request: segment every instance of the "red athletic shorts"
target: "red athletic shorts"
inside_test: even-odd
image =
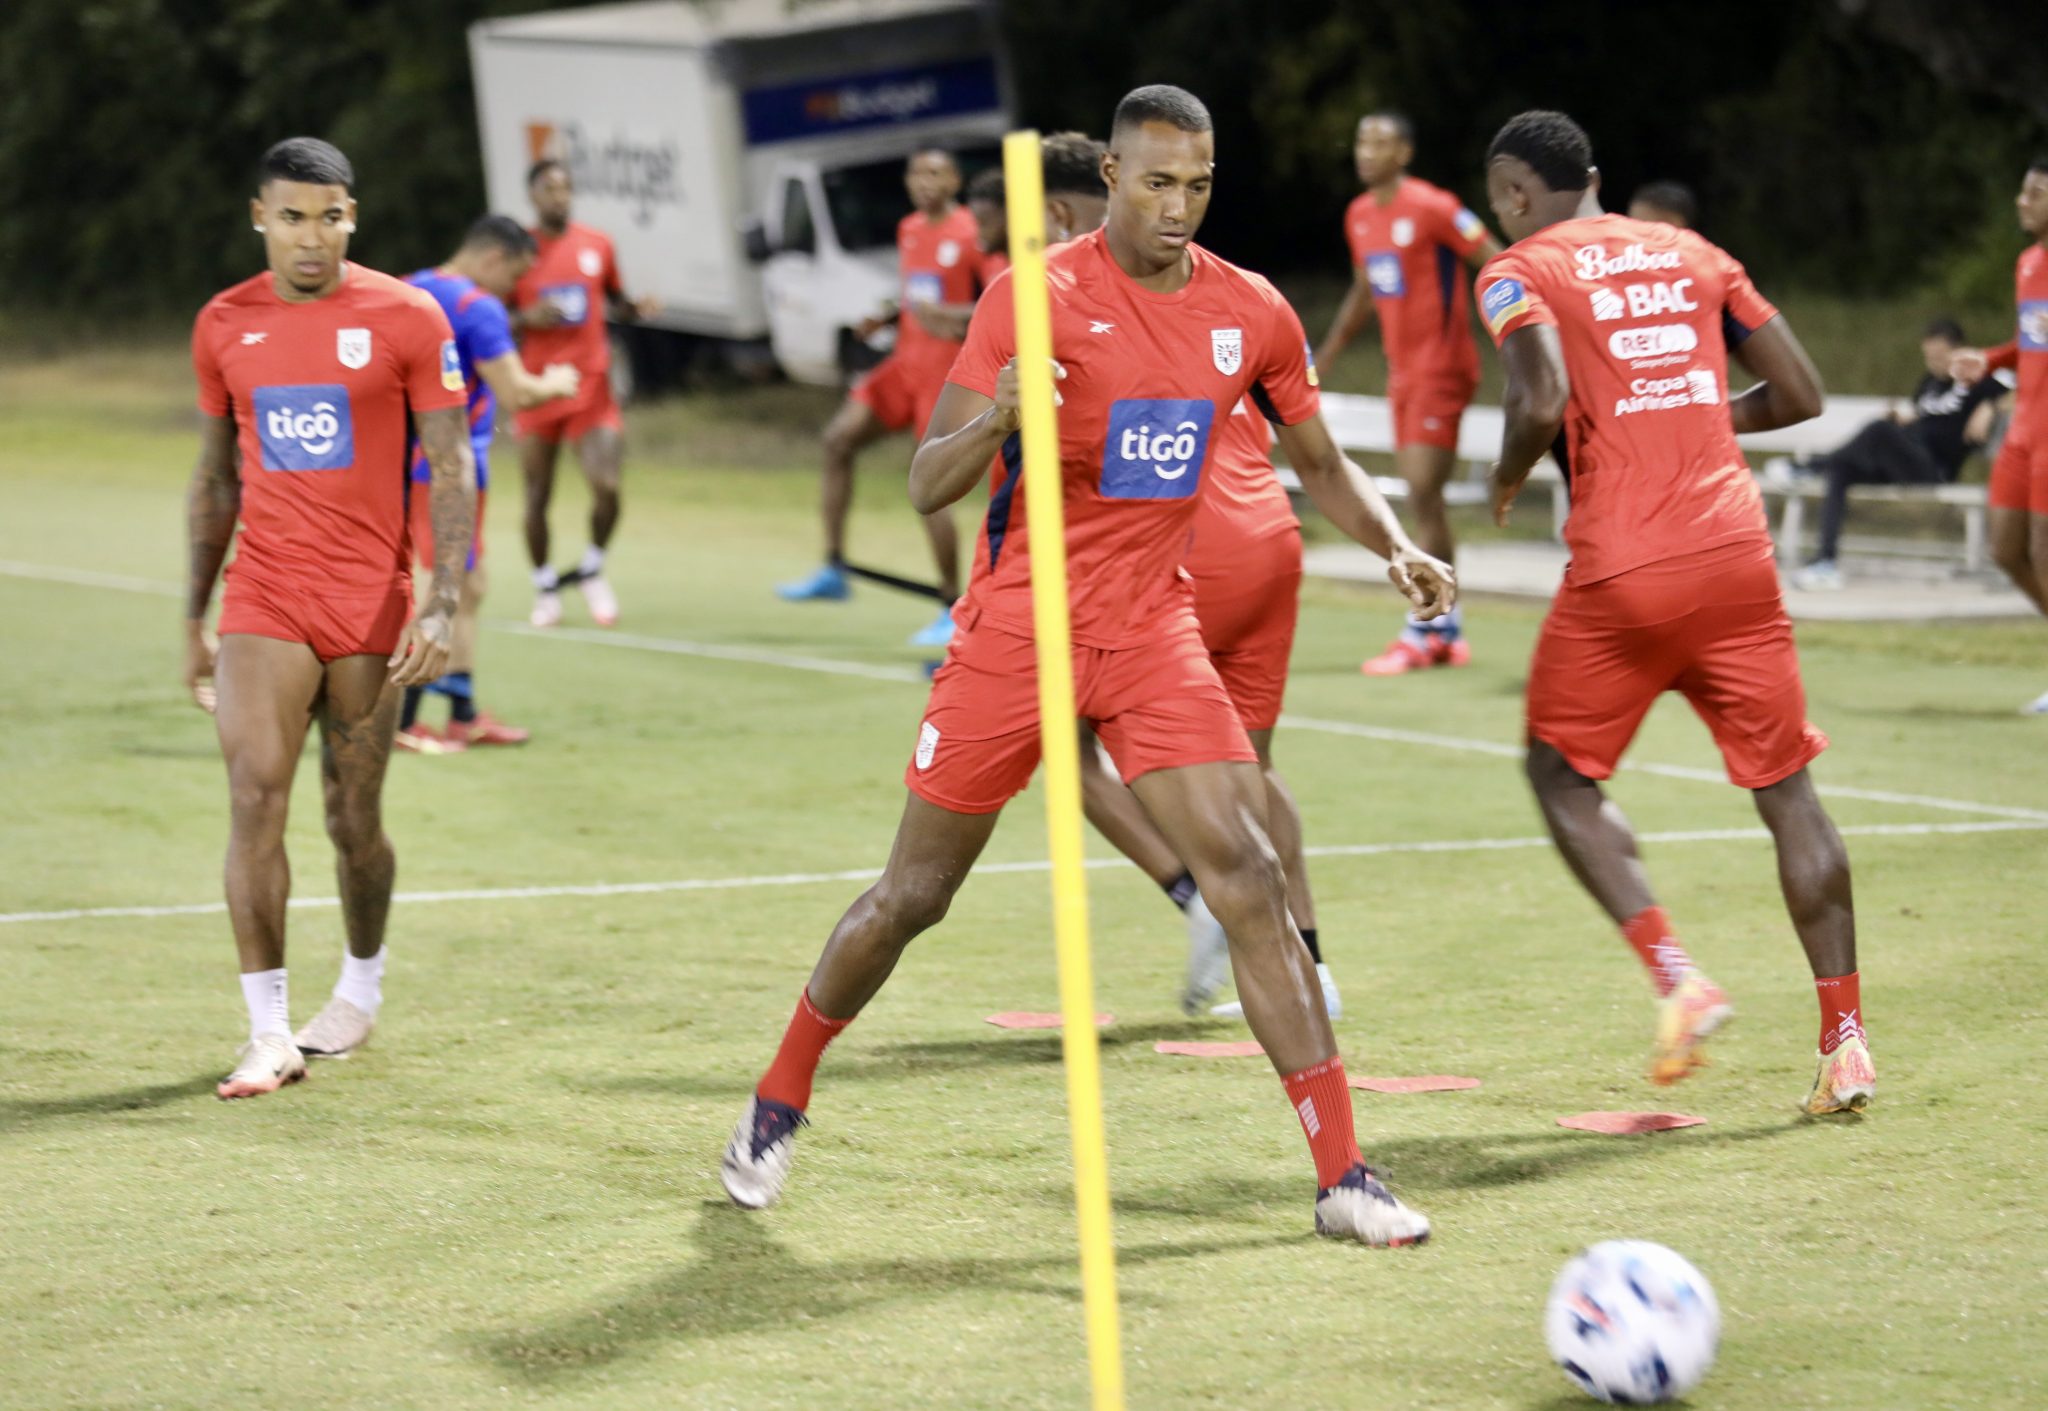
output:
[[[622,419],[607,373],[584,370],[576,397],[556,399],[516,413],[514,420],[515,431],[519,437],[535,437],[542,440],[577,442],[589,432],[600,429],[622,430]]]
[[[410,518],[411,538],[415,563],[421,567],[431,569],[434,563],[434,547],[432,530],[430,486],[416,481],[410,484]],[[465,568],[473,572],[482,558],[484,545],[484,519],[486,491],[479,489],[476,494],[476,516],[475,529]]]
[[[905,782],[914,794],[944,809],[967,814],[994,813],[1026,786],[1042,754],[1034,640],[987,625],[962,625],[935,680]],[[1078,716],[1090,722],[1116,762],[1126,783],[1154,770],[1223,761],[1256,761],[1256,756],[1202,640],[1191,606],[1162,624],[1159,636],[1141,645],[1115,651],[1076,645],[1073,657]]]
[[[306,644],[323,663],[354,655],[390,656],[412,611],[410,580],[396,575],[388,592],[367,597],[339,595],[326,588],[283,585],[270,580],[256,585],[230,567],[217,632],[258,636]]]
[[[947,363],[915,364],[893,353],[853,384],[850,397],[868,407],[889,431],[911,430],[915,436],[922,438],[946,379]]]
[[[2015,416],[1993,465],[1988,488],[1988,503],[1992,508],[2022,511],[2037,515],[2048,515],[2048,446]]]
[[[1743,541],[1649,565],[1588,584],[1564,584],[1543,624],[1531,668],[1527,696],[1527,737],[1554,746],[1579,773],[1593,779],[1609,778],[1653,703],[1667,689],[1681,692],[1712,731],[1732,783],[1751,790],[1777,783],[1805,766],[1827,746],[1826,737],[1805,719],[1805,700],[1792,633],[1769,542]]]
[[[1424,445],[1456,450],[1463,413],[1475,394],[1475,385],[1464,377],[1393,380],[1388,387],[1393,416],[1395,446]]]
[[[1302,567],[1301,531],[1293,525],[1242,546],[1228,562],[1189,568],[1195,582],[1195,610],[1204,644],[1246,731],[1273,730],[1281,712],[1297,621]]]

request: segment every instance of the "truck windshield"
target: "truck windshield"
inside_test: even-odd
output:
[[[840,248],[850,252],[895,248],[898,222],[911,210],[904,184],[904,158],[891,159],[827,170],[821,174],[825,196]],[[963,185],[982,169],[1000,162],[1000,150],[992,145],[960,149],[954,153],[962,172]]]

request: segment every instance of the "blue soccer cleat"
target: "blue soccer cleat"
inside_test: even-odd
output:
[[[844,601],[851,595],[851,584],[843,568],[835,563],[827,562],[806,578],[776,586],[777,596],[786,601]]]
[[[951,607],[946,607],[933,622],[916,632],[908,639],[910,645],[929,648],[942,648],[949,645],[955,635],[955,625],[951,613]]]

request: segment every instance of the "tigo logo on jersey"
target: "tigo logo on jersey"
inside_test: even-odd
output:
[[[587,288],[581,284],[570,283],[545,286],[541,291],[541,299],[554,305],[559,310],[563,326],[580,326],[585,323],[589,313],[589,297]]]
[[[360,370],[369,363],[371,355],[371,331],[364,328],[337,329],[337,356],[342,365],[352,370]]]
[[[1497,336],[1509,320],[1530,311],[1531,303],[1521,282],[1512,278],[1502,278],[1497,280],[1484,291],[1481,300],[1481,312],[1491,331]]]
[[[2018,305],[2017,340],[2019,348],[2030,351],[2048,351],[2048,300],[2027,300]]]
[[[440,362],[441,366],[441,380],[445,389],[451,391],[463,391],[465,386],[457,344],[452,340],[444,340],[441,346]]]
[[[1214,403],[1205,399],[1119,399],[1112,404],[1105,440],[1099,492],[1108,499],[1180,499],[1195,494],[1214,415]]]
[[[1235,375],[1242,366],[1243,356],[1243,333],[1241,328],[1212,329],[1212,356],[1214,365],[1218,371],[1227,376]]]
[[[904,300],[906,304],[938,304],[943,302],[943,285],[941,276],[927,272],[915,272],[904,275]]]
[[[253,410],[262,453],[262,468],[271,471],[317,471],[347,468],[353,464],[353,428],[348,390],[340,384],[307,384],[256,388],[253,393]]]
[[[1405,295],[1405,276],[1400,257],[1393,253],[1371,253],[1366,258],[1366,271],[1370,287],[1376,297],[1399,297]]]

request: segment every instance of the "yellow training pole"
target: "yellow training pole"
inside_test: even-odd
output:
[[[1037,131],[1009,133],[1003,144],[1022,422],[1025,498],[1032,585],[1057,954],[1075,1176],[1082,1283],[1095,1411],[1123,1411],[1124,1391],[1086,897],[1075,697],[1073,684],[1059,453],[1045,256],[1042,155]]]

